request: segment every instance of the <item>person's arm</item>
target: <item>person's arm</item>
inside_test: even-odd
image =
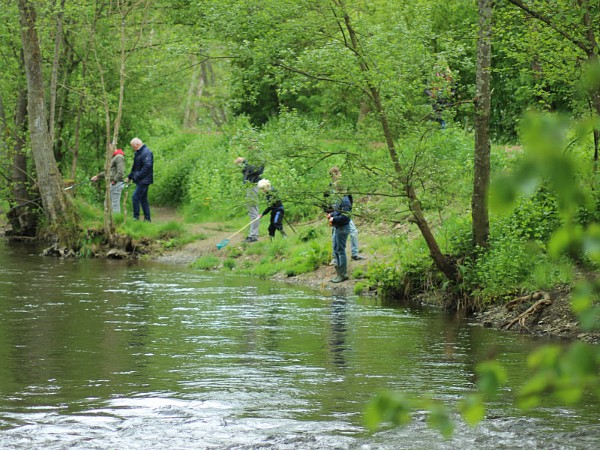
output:
[[[105,173],[103,172],[101,172],[91,177],[91,179],[94,183],[95,182],[100,178],[104,178],[105,177]]]

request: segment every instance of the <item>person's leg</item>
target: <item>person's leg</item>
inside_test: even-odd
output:
[[[148,198],[148,193],[149,185],[139,185],[135,192],[139,192],[139,202],[144,215],[144,220],[150,222],[151,218],[149,205]]]
[[[248,239],[254,240],[258,240],[260,220],[254,220],[258,218],[260,214],[258,207],[258,186],[253,187],[248,189],[246,195],[247,207],[249,216],[251,221],[254,221],[250,226],[250,230],[249,232]]]
[[[349,225],[349,230],[351,245],[351,254],[353,257],[358,256],[359,252],[358,243],[358,232],[357,228],[354,223],[353,220],[350,220]]]
[[[142,185],[136,185],[136,188],[132,196],[133,215],[133,219],[135,220],[139,220],[140,210],[140,188],[142,188]]]
[[[279,230],[282,235],[282,236],[286,236],[286,234],[283,228],[284,210],[278,210],[275,215],[274,223],[276,231],[277,230]]]
[[[335,244],[335,240],[336,228],[332,226],[331,228],[332,234],[332,244],[331,242],[332,248],[332,260],[330,264],[334,266],[337,265],[337,260],[335,256],[335,254],[333,250]]]
[[[351,258],[354,260],[364,260],[365,258],[359,254],[358,234],[358,230],[353,221],[350,219],[349,226],[349,230],[351,245]]]
[[[349,232],[349,226],[348,225],[341,227],[337,227],[335,232],[334,247],[334,253],[336,261],[336,268],[337,276],[330,281],[337,283],[344,281],[348,279],[347,272],[347,264],[346,249]]]
[[[120,204],[121,194],[125,184],[124,182],[118,182],[115,184],[110,186],[111,206],[113,212],[120,213],[121,211],[121,206]]]
[[[349,232],[349,226],[348,225],[341,227],[336,228],[336,235],[335,237],[337,249],[337,260],[339,265],[344,268],[344,273],[347,266],[347,260],[346,251],[347,243]]]
[[[270,221],[268,229],[269,236],[272,238],[275,236],[275,232],[277,228],[276,225],[276,212],[272,211],[270,215]]]

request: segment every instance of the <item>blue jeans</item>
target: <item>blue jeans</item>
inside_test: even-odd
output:
[[[144,219],[147,221],[151,220],[149,204],[148,199],[148,191],[149,185],[145,184],[138,184],[132,196],[133,210],[133,217],[135,220],[139,220],[140,210],[140,205],[144,215]]]
[[[358,231],[353,221],[352,220],[348,223],[351,245],[351,256],[358,256],[359,252],[358,237]],[[335,240],[335,227],[333,227],[332,238],[332,245]]]
[[[335,231],[333,235],[333,254],[336,261],[336,265],[339,267],[346,267],[347,265],[346,248],[347,244],[347,240],[350,233],[350,228],[349,223],[348,225],[337,227],[333,227]]]

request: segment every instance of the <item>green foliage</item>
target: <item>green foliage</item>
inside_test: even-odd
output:
[[[192,263],[191,267],[201,270],[213,270],[218,268],[221,264],[221,260],[217,257],[213,255],[203,255]]]
[[[363,294],[368,288],[368,287],[365,283],[361,282],[357,282],[354,286],[353,291],[354,294],[359,295]]]
[[[154,222],[138,221],[128,220],[122,227],[123,231],[134,239],[145,239],[156,240],[169,239],[181,236],[184,230],[183,226],[179,222],[173,221],[161,223]]]
[[[364,416],[365,425],[372,431],[376,430],[381,423],[389,423],[395,425],[405,425],[411,422],[413,414],[419,411],[428,411],[428,424],[433,428],[438,430],[444,437],[450,437],[453,432],[453,425],[448,411],[444,404],[424,396],[417,397],[399,393],[381,392],[368,404]]]
[[[152,147],[155,157],[154,176],[155,182],[149,192],[153,202],[164,205],[180,205],[187,197],[188,184],[194,167],[206,152],[203,147],[208,147],[210,143],[210,136],[202,136],[202,140],[193,135],[186,135],[181,133],[153,140]]]
[[[546,189],[542,186],[533,196],[521,198],[513,212],[510,218],[510,225],[508,231],[516,237],[527,240],[532,240],[544,243],[548,241],[553,233],[558,229],[561,224],[558,211],[558,206],[556,198]]]
[[[580,342],[577,342],[565,348],[555,345],[547,345],[532,353],[528,359],[528,364],[535,372],[534,376],[520,389],[518,397],[519,405],[524,408],[531,408],[539,405],[542,400],[542,394],[549,392],[562,403],[571,404],[579,402],[586,391],[597,392],[600,385],[600,353],[595,346]]]

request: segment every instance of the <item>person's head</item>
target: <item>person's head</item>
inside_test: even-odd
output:
[[[143,146],[143,142],[138,138],[136,137],[132,139],[130,143],[131,148],[135,151],[137,151]]]
[[[266,192],[270,190],[271,190],[271,184],[269,180],[265,179],[260,179],[257,185],[259,190],[262,192]]]
[[[329,174],[332,180],[335,181],[339,180],[341,177],[341,172],[339,168],[340,167],[334,166],[329,169]]]

